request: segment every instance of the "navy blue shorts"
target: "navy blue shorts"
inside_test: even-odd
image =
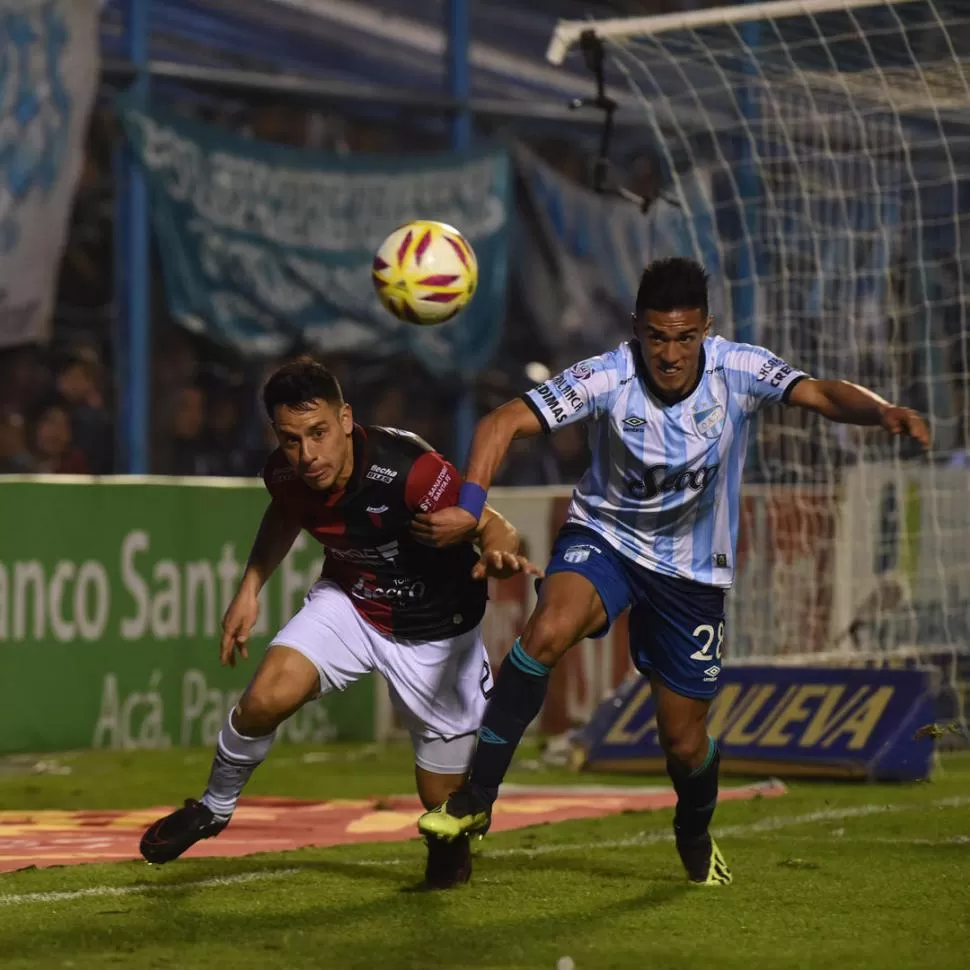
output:
[[[721,654],[724,635],[724,611],[725,593],[723,589],[651,571],[625,558],[606,541],[590,531],[567,526],[558,534],[545,575],[571,571],[582,575],[596,587],[608,617],[607,624],[592,636],[599,638],[605,635],[616,618],[630,606],[629,631],[631,657],[636,668],[643,674],[656,676],[678,694],[697,699],[710,699],[716,694],[721,665]]]

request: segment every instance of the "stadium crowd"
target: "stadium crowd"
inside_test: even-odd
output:
[[[70,232],[62,263],[50,343],[0,350],[0,473],[111,473],[125,470],[117,445],[118,422],[125,405],[118,397],[118,349],[124,338],[114,312],[113,246],[114,194],[112,163],[120,137],[110,105],[100,105],[92,115],[83,170],[77,188]],[[179,327],[167,312],[158,253],[153,251],[151,432],[150,472],[165,475],[256,476],[274,442],[258,405],[258,388],[276,360],[248,361]],[[419,364],[331,355],[326,362],[344,384],[359,422],[408,426],[450,457],[455,451],[454,417],[460,387],[428,381]],[[200,118],[276,143],[346,152],[407,152],[429,148],[427,132],[419,138],[408,128],[292,107],[228,104],[210,101],[191,104],[185,109]],[[537,359],[555,369],[584,355],[571,346],[544,347],[513,282],[502,341],[493,366],[478,376],[473,395],[479,415],[532,385],[527,366]],[[502,485],[572,485],[588,464],[582,432],[573,427],[545,440],[514,446],[497,479]],[[765,426],[761,437],[762,460],[750,465],[752,475],[779,480],[797,471],[830,466],[833,446],[819,442],[800,427],[789,427],[790,416],[777,415]],[[592,146],[542,136],[530,139],[527,146],[565,177],[582,183],[592,169]],[[940,460],[956,464],[967,460],[966,375],[957,352],[953,378],[957,431]],[[649,199],[658,192],[657,172],[646,155],[626,159],[625,183]],[[906,403],[926,410],[916,378]],[[795,353],[811,365],[811,347]]]

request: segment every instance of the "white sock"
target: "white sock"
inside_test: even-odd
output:
[[[234,711],[230,711],[220,732],[207,786],[200,800],[220,820],[226,820],[232,815],[244,787],[254,771],[267,755],[275,737],[275,731],[268,735],[257,737],[247,737],[239,733],[231,722]]]

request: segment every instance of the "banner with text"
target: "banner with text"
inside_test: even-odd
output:
[[[238,487],[126,483],[123,479],[101,484],[10,482],[0,481],[0,753],[81,748],[152,748],[194,744],[213,745],[224,718],[247,683],[269,638],[300,606],[322,563],[321,548],[303,534],[264,590],[260,620],[250,644],[250,658],[229,669],[218,665],[218,641],[222,615],[233,595],[267,499],[264,488],[242,482]],[[281,727],[281,738],[295,742],[374,737],[374,684],[368,680],[305,707]]]
[[[711,190],[703,171],[685,172],[671,196],[662,195],[654,200],[645,214],[625,200],[591,191],[563,175],[522,145],[516,145],[514,156],[522,187],[514,264],[518,290],[547,344],[563,357],[554,366],[583,355],[599,353],[629,336],[629,323],[643,269],[651,260],[674,256],[686,256],[701,260],[711,275],[711,308],[717,319],[717,332],[727,336],[733,333],[730,310],[723,286],[724,275]]]
[[[720,744],[723,769],[744,773],[880,780],[918,780],[929,776],[934,745],[931,739],[915,737],[919,729],[934,721],[934,672],[926,669],[842,669],[765,666],[727,668],[709,714],[708,731]],[[587,771],[661,771],[666,760],[657,737],[656,712],[650,683],[637,675],[629,679],[611,700],[605,701],[579,736]]]
[[[122,116],[129,139],[147,174],[171,312],[186,328],[205,333],[251,354],[279,355],[298,338],[332,353],[360,351],[391,356],[412,352],[436,375],[472,373],[486,365],[499,339],[505,307],[510,201],[509,159],[506,150],[493,148],[430,156],[337,155],[268,144],[160,111],[141,113],[122,97]],[[437,327],[422,328],[397,322],[378,302],[371,279],[372,260],[381,242],[393,229],[414,218],[436,219],[454,225],[469,239],[479,262],[479,287],[469,307],[455,320]]]
[[[99,5],[97,0],[9,0],[3,4],[3,20],[0,29],[0,348],[47,340],[62,254],[65,245],[76,185],[82,167],[85,133],[99,78]]]

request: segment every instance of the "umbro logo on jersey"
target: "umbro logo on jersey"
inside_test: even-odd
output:
[[[645,419],[635,415],[625,418],[622,425],[629,430],[637,431],[642,430],[647,423]]]
[[[378,506],[372,506],[366,507],[366,512],[372,514],[380,514],[389,510],[389,506],[385,505],[380,505]]]
[[[398,472],[388,467],[377,465],[371,465],[364,478],[386,484],[391,484],[397,476]]]

